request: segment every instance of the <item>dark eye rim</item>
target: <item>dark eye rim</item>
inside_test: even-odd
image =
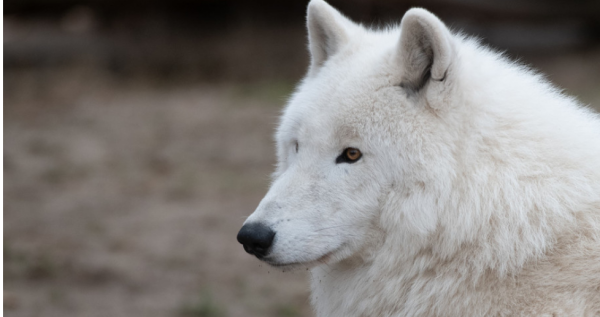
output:
[[[362,152],[357,148],[349,147],[344,149],[340,155],[336,158],[336,164],[345,163],[351,164],[356,162],[360,160],[362,157]],[[353,160],[348,157],[348,151],[350,150],[357,150],[359,153],[359,157]]]

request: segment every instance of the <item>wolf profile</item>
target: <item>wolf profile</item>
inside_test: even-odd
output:
[[[276,133],[278,163],[270,190],[237,235],[246,250],[268,264],[285,268],[302,267],[311,268],[312,302],[318,316],[600,316],[600,117],[560,92],[539,75],[480,45],[477,40],[451,32],[435,15],[423,9],[409,9],[398,26],[374,31],[352,22],[322,0],[314,0],[309,3],[307,21],[311,59],[309,70],[286,106]]]

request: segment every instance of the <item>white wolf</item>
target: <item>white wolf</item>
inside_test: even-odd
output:
[[[289,101],[276,134],[278,164],[270,190],[237,235],[247,252],[276,267],[312,267],[312,302],[319,316],[600,316],[600,118],[549,84],[540,76],[479,45],[477,41],[452,33],[437,17],[423,9],[409,9],[398,28],[374,31],[353,23],[323,1],[313,0],[308,7],[309,48],[312,58],[309,72]]]

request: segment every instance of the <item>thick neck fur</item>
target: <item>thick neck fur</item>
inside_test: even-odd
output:
[[[319,316],[464,316],[540,314],[546,311],[578,315],[569,305],[600,311],[597,306],[569,304],[568,296],[557,297],[556,308],[548,307],[548,286],[568,290],[576,283],[584,289],[589,284],[589,299],[599,305],[600,259],[598,248],[589,247],[599,243],[600,209],[600,127],[597,117],[558,92],[538,76],[478,47],[474,42],[462,40],[454,70],[457,75],[454,90],[462,94],[449,111],[458,111],[445,120],[449,131],[461,131],[452,137],[446,157],[439,157],[440,162],[454,162],[445,170],[431,168],[431,174],[400,178],[382,204],[379,226],[384,235],[371,243],[363,253],[337,263],[317,267],[312,270],[312,300]],[[414,201],[430,201],[425,211],[435,216],[439,225],[427,230],[411,230],[401,211],[392,207],[409,208],[410,194],[423,195]],[[578,266],[565,266],[560,278],[553,279],[552,272],[566,259],[578,259]],[[577,279],[582,275],[590,276],[588,281]],[[524,93],[520,86],[531,87]],[[419,206],[413,206],[413,212],[419,212]]]

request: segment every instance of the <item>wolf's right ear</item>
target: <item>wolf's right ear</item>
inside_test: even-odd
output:
[[[451,42],[451,36],[450,32],[444,24],[434,15],[425,9],[413,8],[408,11],[403,18],[401,24],[401,35],[398,51],[398,56],[402,74],[401,84],[399,85],[411,93],[418,93],[429,81],[443,82],[446,78],[454,54]]]
[[[326,60],[340,50],[340,49],[348,40],[348,30],[354,23],[346,18],[334,8],[322,0],[313,0],[308,4],[307,15],[307,24],[309,43],[309,49],[311,56],[311,63],[309,73],[315,73],[323,64]]]

